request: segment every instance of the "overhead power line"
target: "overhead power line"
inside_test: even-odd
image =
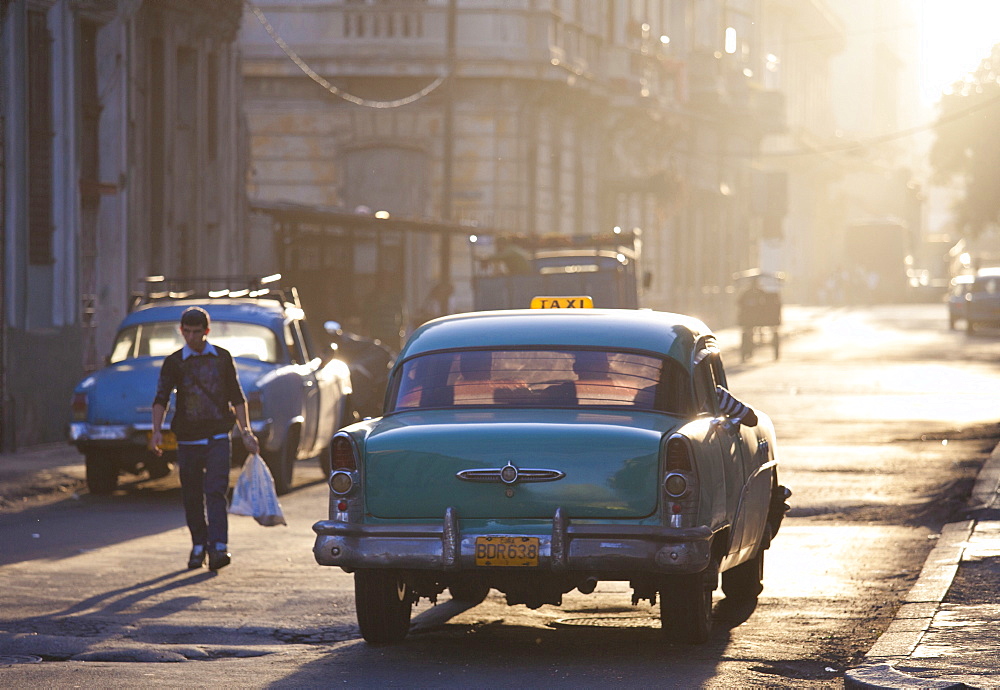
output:
[[[1000,94],[986,100],[930,122],[894,132],[863,140],[824,147],[820,147],[763,153],[761,155],[767,157],[785,157],[815,154],[821,154],[845,152],[857,149],[870,147],[909,137],[922,132],[931,130],[941,125],[955,121],[1000,102]]]
[[[333,95],[351,103],[364,107],[382,109],[401,107],[414,102],[428,95],[436,89],[444,82],[446,77],[440,76],[436,78],[429,84],[417,92],[403,98],[385,101],[366,99],[356,96],[338,88],[316,72],[306,61],[299,56],[277,32],[262,11],[249,0],[245,2],[273,41],[300,70],[313,81]]]

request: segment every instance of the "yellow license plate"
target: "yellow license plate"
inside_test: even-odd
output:
[[[162,431],[161,434],[162,441],[159,447],[162,450],[169,451],[173,451],[177,449],[177,441],[176,436],[173,432],[167,431]],[[151,439],[152,432],[148,432],[148,439]]]
[[[590,296],[538,296],[533,298],[530,304],[530,309],[571,309],[576,308],[589,309],[594,307],[593,300]]]
[[[503,567],[538,567],[539,541],[538,537],[484,536],[476,537],[475,550],[475,566]]]

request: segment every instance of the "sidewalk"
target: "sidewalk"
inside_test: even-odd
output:
[[[17,509],[22,505],[34,505],[49,498],[74,494],[85,486],[85,469],[83,456],[76,448],[67,443],[55,443],[31,447],[11,453],[0,453],[0,510]]]
[[[919,577],[890,626],[867,654],[862,665],[845,673],[845,688],[877,688],[890,690],[908,688],[1000,688],[1000,526],[1000,448],[998,444],[980,472],[970,502],[970,520],[945,525],[936,546],[928,557]]]

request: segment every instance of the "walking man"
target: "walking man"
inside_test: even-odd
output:
[[[231,352],[208,343],[209,315],[205,310],[192,306],[181,315],[180,330],[186,345],[163,360],[152,410],[152,432],[150,448],[161,456],[162,426],[172,392],[176,390],[176,407],[171,427],[178,440],[177,454],[185,515],[193,544],[188,563],[190,569],[200,568],[208,557],[209,568],[214,571],[229,565],[227,498],[231,450],[230,433],[235,423],[240,429],[244,446],[251,454],[259,451],[258,442],[249,425],[245,396],[239,382]]]

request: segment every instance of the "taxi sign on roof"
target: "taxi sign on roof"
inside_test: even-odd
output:
[[[590,296],[539,296],[533,298],[530,304],[530,309],[572,309],[576,308],[588,309],[594,307],[593,300]]]

